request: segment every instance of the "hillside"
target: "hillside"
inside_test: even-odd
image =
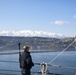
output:
[[[21,48],[22,50],[24,45],[29,45],[30,46],[32,50],[47,50],[56,51],[60,51],[67,47],[74,39],[72,38],[67,38],[61,39],[53,38],[39,37],[16,37],[4,36],[0,36],[0,50],[18,50],[18,45],[19,41],[21,44]],[[69,50],[74,50],[75,48],[75,43],[68,49]]]

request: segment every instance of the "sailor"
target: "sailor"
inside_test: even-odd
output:
[[[25,45],[23,48],[24,50],[21,55],[19,59],[21,71],[22,75],[31,75],[30,69],[31,71],[31,69],[34,65],[33,61],[32,63],[32,58],[29,51],[30,47]]]

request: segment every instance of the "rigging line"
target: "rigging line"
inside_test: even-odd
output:
[[[17,74],[10,74],[4,73],[0,73],[0,75],[19,75]]]
[[[10,52],[12,53],[8,52],[10,53],[0,53],[0,55],[10,55],[15,54],[19,54],[19,52]]]
[[[48,66],[59,67],[71,69],[76,69],[76,67],[64,66],[57,65],[49,64],[48,65]]]
[[[12,70],[0,69],[0,71],[7,71],[16,72],[20,72],[22,71],[16,70]],[[40,72],[30,72],[33,73],[42,73]]]
[[[0,60],[0,62],[5,62],[14,63],[18,63],[20,62],[14,61],[10,61]]]
[[[62,66],[60,67],[72,69],[76,69],[75,67],[72,67]]]
[[[76,69],[75,67],[63,66],[51,64],[47,64],[48,66],[59,67],[68,68],[72,69]],[[18,63],[20,62],[14,61],[10,61],[0,60],[0,62],[5,62],[14,63]],[[40,65],[40,63],[33,63],[36,65]]]
[[[4,53],[0,52],[0,55],[8,55],[19,54],[19,52],[11,52],[7,53],[6,51],[6,53],[2,52]],[[50,51],[30,51],[30,53],[36,53],[41,52],[39,53],[44,52],[52,52]]]
[[[75,67],[63,66],[51,64],[47,64],[48,66],[59,67],[68,68],[72,69],[76,69]],[[0,62],[5,62],[14,63],[18,63],[20,62],[14,61],[8,61],[0,60]],[[40,65],[40,63],[33,63],[36,65]]]
[[[19,52],[15,52],[3,53],[0,52],[0,55],[10,55],[19,54]],[[33,52],[29,51],[32,53],[36,53],[37,52],[38,54],[38,51],[31,51]]]
[[[17,70],[12,70],[0,69],[0,71],[6,71],[17,72],[22,72]]]
[[[75,42],[75,38],[74,41],[67,47],[63,50],[61,50],[63,51],[59,53],[56,57],[52,59],[49,63],[51,63],[56,59],[65,51]]]

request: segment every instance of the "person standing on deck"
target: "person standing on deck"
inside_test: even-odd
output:
[[[32,58],[29,51],[30,47],[28,46],[24,46],[23,48],[24,50],[19,58],[19,60],[21,71],[22,75],[31,75],[30,69],[31,71],[31,69],[34,65],[33,61],[32,63]]]

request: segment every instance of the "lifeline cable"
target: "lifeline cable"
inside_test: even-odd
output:
[[[18,70],[10,70],[4,69],[0,69],[0,71],[4,71],[11,72],[16,72],[20,73],[22,71]],[[40,72],[30,72],[33,73],[42,73]]]
[[[19,52],[11,52],[7,53],[0,53],[0,55],[8,55],[19,54]]]
[[[0,75],[19,75],[17,74],[10,74],[4,73],[0,73]]]
[[[10,61],[0,60],[0,62],[4,62],[13,63],[18,63],[20,62],[14,61]]]
[[[22,72],[17,70],[12,70],[0,69],[0,71],[5,71],[16,72]]]
[[[49,66],[57,67],[61,67],[71,69],[76,69],[75,67],[65,66],[56,65],[52,64],[44,63],[47,64]],[[0,60],[0,62],[4,62],[13,63],[20,63],[17,61],[10,61]],[[42,65],[39,63],[33,63],[36,65]]]
[[[5,52],[7,53],[3,52],[4,53],[0,52],[0,55],[8,55],[19,54],[19,51],[15,52],[7,52],[9,53]],[[50,51],[29,51],[32,53],[38,53],[41,52],[39,53],[43,52],[41,53],[46,52],[52,52]]]

